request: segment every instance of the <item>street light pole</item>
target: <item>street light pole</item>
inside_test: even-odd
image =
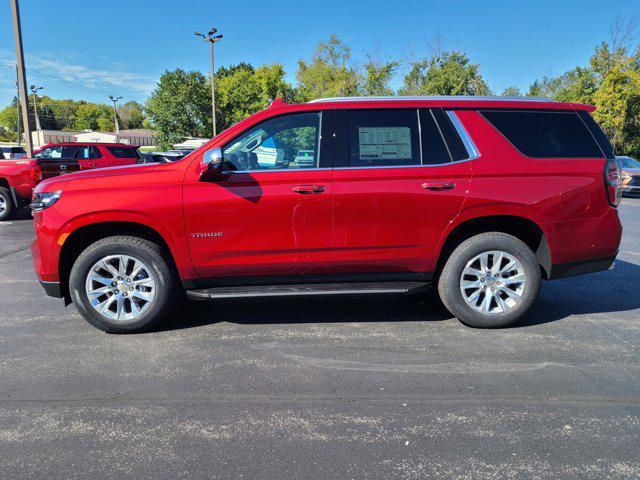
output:
[[[113,102],[114,118],[115,127],[116,139],[116,143],[119,143],[119,138],[120,134],[119,125],[117,114],[117,101],[123,98],[122,97],[122,96],[115,98],[113,96],[109,95],[109,99]]]
[[[38,113],[37,108],[37,91],[41,90],[44,88],[42,87],[36,87],[35,85],[31,85],[31,90],[33,94],[34,100],[34,113],[35,117],[36,129],[38,132],[42,131]]]
[[[207,35],[202,34],[196,31],[195,35],[201,37],[210,44],[210,78],[211,88],[212,108],[212,129],[214,138],[217,134],[216,115],[215,98],[214,53],[214,44],[220,41],[223,37],[222,34],[214,36],[218,29],[211,28]]]
[[[16,82],[17,116],[17,142],[19,147],[22,143],[21,134],[21,126],[20,101],[20,97],[21,99],[20,93],[18,73],[18,68],[16,64]]]
[[[27,157],[33,157],[33,144],[31,134],[31,124],[30,124],[27,86],[24,62],[24,54],[23,50],[21,26],[18,0],[11,0],[13,18],[14,36],[18,69],[18,80],[24,126]]]
[[[215,103],[215,94],[214,57],[214,43],[212,40],[210,43],[210,63],[211,61],[210,70],[211,96],[212,100],[212,123],[213,137],[217,136],[216,114]]]

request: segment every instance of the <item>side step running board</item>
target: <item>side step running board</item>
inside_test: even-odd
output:
[[[336,283],[314,284],[284,285],[251,286],[221,287],[187,291],[187,296],[193,300],[205,300],[231,298],[255,297],[300,296],[323,295],[368,294],[409,293],[416,293],[427,289],[430,284],[422,282],[370,282],[366,283]]]

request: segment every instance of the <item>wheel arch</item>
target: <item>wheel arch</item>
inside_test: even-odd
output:
[[[81,226],[72,231],[64,241],[60,251],[58,266],[59,278],[62,292],[66,302],[70,304],[70,299],[68,282],[72,266],[80,254],[91,244],[103,238],[121,235],[133,236],[153,242],[159,246],[168,263],[169,267],[175,275],[180,275],[175,259],[168,242],[156,229],[142,223],[127,221],[105,221]]]
[[[502,232],[513,236],[524,242],[535,254],[542,271],[543,278],[548,279],[551,272],[551,256],[547,236],[543,228],[536,222],[526,217],[518,215],[486,215],[468,219],[459,223],[448,232],[442,241],[434,271],[437,276],[444,266],[445,262],[458,245],[475,235],[488,232]]]

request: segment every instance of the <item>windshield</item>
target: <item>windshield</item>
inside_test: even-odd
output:
[[[622,168],[625,168],[640,169],[640,162],[632,158],[628,157],[623,157],[619,158],[620,163],[622,166]]]

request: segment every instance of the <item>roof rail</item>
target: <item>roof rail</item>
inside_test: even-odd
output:
[[[432,96],[370,96],[348,97],[336,97],[322,98],[311,101],[307,103],[351,102],[366,101],[436,101],[440,100],[461,101],[505,101],[524,102],[528,101],[541,102],[554,102],[554,100],[548,98],[528,97],[498,96],[449,96],[443,95],[441,96],[436,95]]]

